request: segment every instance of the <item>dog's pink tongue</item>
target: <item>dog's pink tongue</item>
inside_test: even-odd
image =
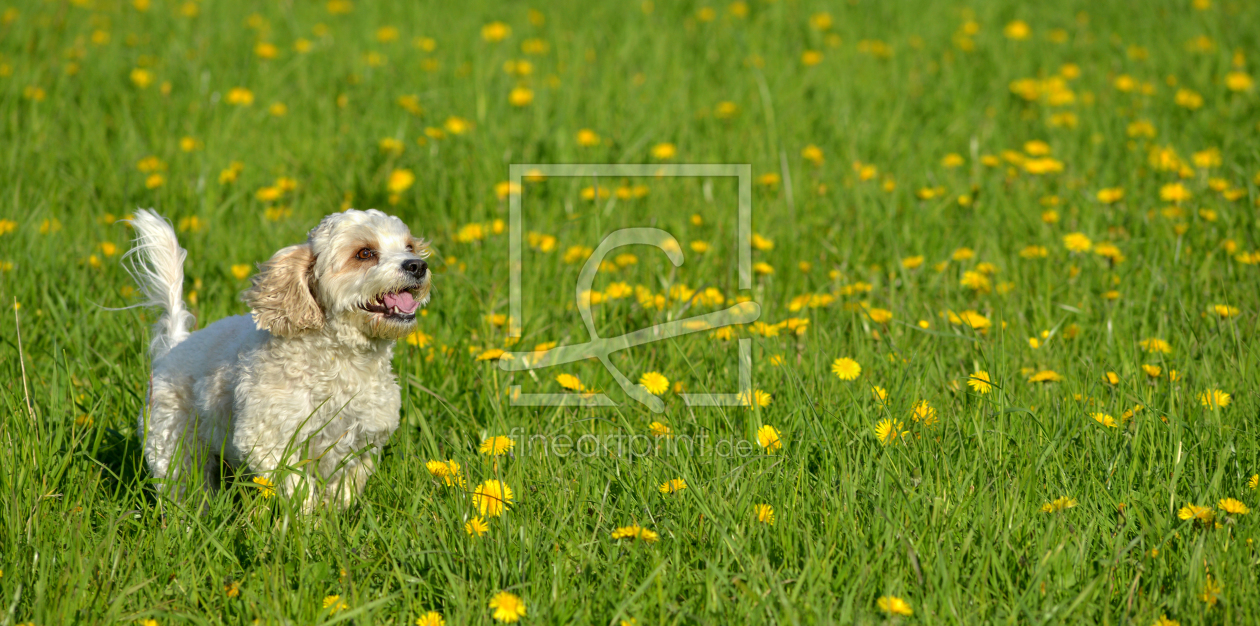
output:
[[[419,305],[415,300],[411,293],[405,291],[395,294],[386,294],[383,298],[383,302],[386,307],[396,307],[402,312],[406,314],[410,314],[415,312]]]

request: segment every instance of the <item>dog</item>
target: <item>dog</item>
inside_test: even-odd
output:
[[[129,222],[136,232],[133,247],[124,258],[146,301],[143,305],[159,307],[163,313],[153,327],[149,351],[152,367],[146,407],[138,419],[145,460],[163,495],[177,499],[187,496],[189,479],[200,473],[202,489],[211,494],[219,488],[221,462],[252,472],[260,484],[276,486],[284,496],[300,496],[307,513],[324,503],[346,507],[364,488],[377,463],[382,448],[400,424],[401,395],[391,364],[394,342],[415,330],[418,309],[428,304],[431,288],[428,243],[412,236],[405,222],[376,210],[349,210],[327,216],[308,235],[307,242],[282,248],[261,266],[242,296],[251,313],[222,319],[192,333],[189,327],[194,318],[183,303],[183,264],[186,257],[169,222],[154,212],[140,209]]]

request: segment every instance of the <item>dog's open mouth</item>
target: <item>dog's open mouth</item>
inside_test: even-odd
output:
[[[381,294],[361,307],[365,310],[382,315],[386,319],[408,322],[414,320],[416,311],[420,305],[413,292],[408,290]]]

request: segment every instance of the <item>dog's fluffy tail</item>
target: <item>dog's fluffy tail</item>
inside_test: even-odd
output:
[[[136,234],[133,246],[124,257],[124,266],[136,281],[147,302],[143,305],[160,307],[164,313],[154,325],[149,350],[151,359],[155,360],[167,354],[176,345],[188,337],[193,316],[184,306],[182,295],[184,274],[182,268],[187,252],[179,246],[176,234],[169,222],[155,212],[148,210],[138,210],[129,222]]]

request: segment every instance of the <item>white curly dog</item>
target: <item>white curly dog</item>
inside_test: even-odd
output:
[[[199,473],[204,490],[217,490],[222,460],[274,483],[287,496],[301,495],[304,509],[310,512],[322,502],[345,505],[363,490],[383,446],[399,425],[401,397],[391,366],[393,343],[415,329],[417,309],[428,302],[431,284],[426,243],[413,237],[403,221],[375,210],[351,210],[326,216],[308,235],[308,241],[279,250],[259,268],[243,298],[252,314],[225,318],[193,333],[188,329],[193,319],[183,304],[183,263],[186,255],[168,221],[152,211],[139,210],[130,222],[136,233],[130,268],[150,306],[162,307],[163,313],[154,326],[150,349],[152,371],[147,405],[139,420],[146,462],[162,493],[178,500],[187,493],[188,479]]]

